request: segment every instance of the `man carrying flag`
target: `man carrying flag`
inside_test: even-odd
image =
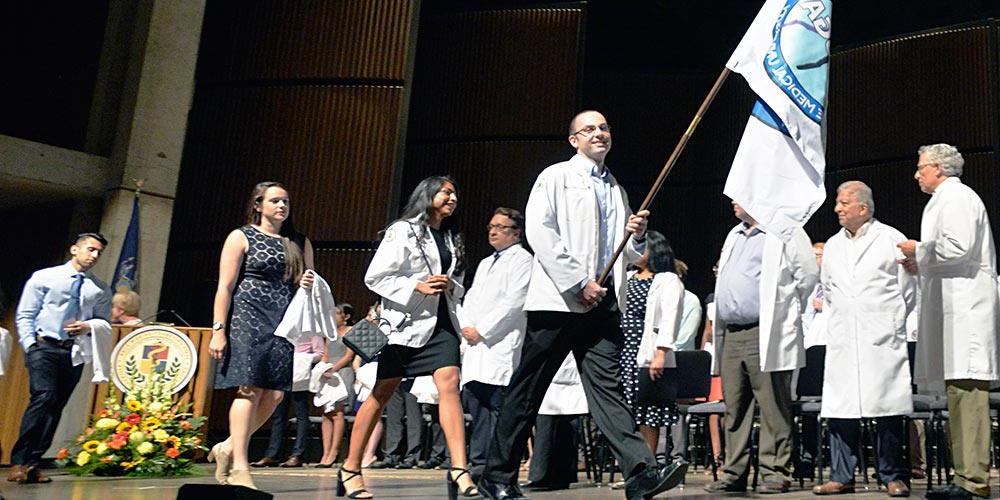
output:
[[[760,409],[759,463],[764,480],[757,493],[785,493],[790,487],[791,442],[790,385],[793,370],[804,365],[805,357],[801,328],[801,315],[819,275],[809,239],[801,227],[825,199],[823,176],[825,170],[823,124],[829,57],[831,0],[767,0],[728,63],[728,68],[742,74],[758,97],[723,192],[733,200],[734,213],[741,222],[731,230],[722,249],[715,292],[716,304],[713,339],[717,352],[712,373],[722,375],[725,404],[726,456],[722,479],[706,486],[707,492],[738,492],[746,490],[754,400]]]

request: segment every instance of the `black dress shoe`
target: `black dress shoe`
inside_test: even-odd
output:
[[[523,485],[526,490],[531,491],[554,491],[567,489],[570,487],[569,483],[561,483],[543,482],[539,481],[537,482],[530,482]]]
[[[495,482],[489,480],[485,478],[481,478],[477,486],[479,494],[483,497],[492,500],[528,500],[521,492],[517,485],[512,485]]]
[[[688,463],[681,461],[661,466],[648,466],[641,472],[630,477],[625,484],[625,492],[627,500],[646,500],[675,487],[681,483],[687,471]]]
[[[710,493],[744,493],[747,489],[747,484],[742,481],[719,480],[706,485],[703,489]]]
[[[948,484],[948,485],[934,489],[926,493],[924,498],[930,500],[962,500],[980,498],[979,496],[974,494],[955,484]]]
[[[786,480],[779,480],[775,481],[765,481],[757,488],[756,492],[759,494],[780,494],[787,493],[790,488],[790,482]]]
[[[411,469],[417,466],[416,460],[410,459],[405,459],[395,466],[398,469]]]
[[[391,458],[387,458],[380,461],[373,462],[369,466],[369,468],[374,469],[381,469],[394,468],[399,464],[396,460]]]

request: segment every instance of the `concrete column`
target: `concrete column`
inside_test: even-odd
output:
[[[102,279],[111,280],[121,249],[131,214],[136,178],[144,181],[140,203],[139,291],[142,298],[141,316],[149,316],[157,311],[189,110],[193,99],[194,77],[206,0],[140,0],[135,17],[138,24],[134,30],[120,100],[119,121],[110,158],[111,167],[121,172],[115,185],[109,187],[100,230],[110,240],[109,248],[95,270]],[[124,52],[110,47],[105,49],[105,55]]]

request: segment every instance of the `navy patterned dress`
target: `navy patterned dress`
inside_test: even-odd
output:
[[[621,367],[621,381],[626,404],[632,411],[637,425],[644,425],[652,427],[663,427],[677,422],[678,416],[675,404],[668,407],[638,405],[639,369],[636,360],[644,329],[647,298],[653,279],[639,279],[633,276],[627,282],[627,310],[622,316],[622,330],[624,338],[624,348],[620,359]]]
[[[228,342],[223,360],[217,364],[215,388],[220,390],[244,385],[286,391],[291,390],[294,346],[284,338],[275,336],[274,332],[281,320],[296,288],[295,284],[284,281],[285,261],[282,239],[265,234],[251,225],[240,227],[249,243],[232,299],[231,314],[228,323]]]

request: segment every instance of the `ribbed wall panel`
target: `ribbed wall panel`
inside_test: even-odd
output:
[[[331,284],[334,296],[337,302],[348,302],[355,308],[355,321],[366,315],[367,307],[374,303],[379,298],[365,286],[363,279],[378,243],[373,241],[371,249],[365,250],[349,249],[322,249],[317,251],[315,255],[316,270],[323,276],[331,277]]]
[[[308,79],[358,78],[404,80],[411,21],[415,7],[414,0],[289,0],[254,2],[238,0],[214,0],[209,3],[206,15],[205,36],[198,74],[199,83],[219,80]]]
[[[990,62],[994,56],[989,53],[988,27],[978,26],[907,36],[838,53],[832,58],[830,88],[830,110],[828,114],[828,163],[835,168],[873,160],[912,156],[920,144],[948,142],[966,149],[991,147],[996,133],[994,84],[990,79]]]
[[[409,136],[416,140],[480,139],[485,138],[562,134],[578,103],[579,66],[583,15],[580,9],[517,9],[427,16],[421,22],[413,98],[414,106]]]
[[[386,201],[391,195],[396,156],[395,141],[402,89],[397,87],[361,87],[299,86],[293,87],[202,88],[197,96],[178,194],[177,218],[181,221],[197,220],[197,224],[181,223],[173,233],[179,242],[220,241],[229,230],[241,224],[247,196],[254,183],[268,179],[283,182],[290,190],[293,217],[299,229],[315,240],[339,241],[371,239],[386,221]]]

